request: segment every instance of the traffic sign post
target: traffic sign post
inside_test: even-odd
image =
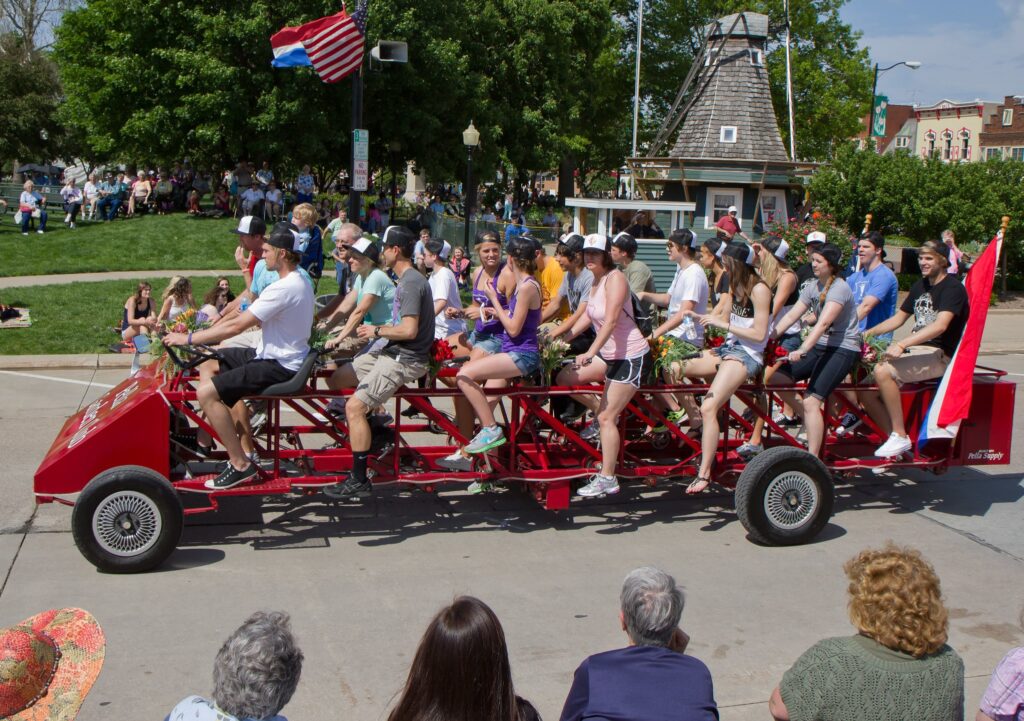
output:
[[[365,192],[368,188],[368,177],[369,173],[368,160],[369,131],[365,129],[354,129],[353,134],[353,172],[351,189],[356,191]]]

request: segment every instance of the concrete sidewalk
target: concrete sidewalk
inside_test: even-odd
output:
[[[131,280],[157,277],[162,278],[169,278],[176,275],[191,276],[208,276],[213,278],[223,275],[240,275],[241,271],[235,268],[227,270],[141,270],[110,272],[79,273],[24,276],[0,277],[0,289],[59,284],[68,284],[82,282],[98,282],[110,280]]]

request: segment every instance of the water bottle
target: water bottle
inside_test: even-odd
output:
[[[244,295],[240,302],[239,308],[239,312],[243,313],[247,310],[250,305],[249,297]]]

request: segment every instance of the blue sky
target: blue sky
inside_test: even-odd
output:
[[[872,60],[883,67],[904,60],[919,60],[924,64],[917,71],[900,66],[881,75],[878,84],[878,94],[887,94],[893,103],[930,105],[944,98],[961,101],[979,99],[1002,101],[1004,96],[1024,94],[1024,12],[1024,0],[849,0],[840,13],[844,20],[863,34],[862,43],[870,48]]]

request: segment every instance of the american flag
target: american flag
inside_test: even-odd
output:
[[[322,80],[327,83],[338,82],[359,68],[362,62],[365,45],[365,36],[367,16],[367,0],[361,0],[354,14],[350,17],[344,9],[337,14],[315,20],[298,27],[286,27],[270,38],[275,57],[273,64],[277,67],[292,67],[302,65],[312,65]]]

